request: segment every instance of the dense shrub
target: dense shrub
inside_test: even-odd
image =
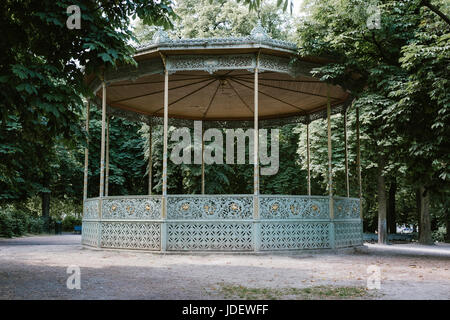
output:
[[[28,212],[11,208],[2,208],[0,211],[0,237],[6,237],[21,236],[27,233],[33,233],[35,234],[44,232],[44,223],[43,219],[38,217],[34,217]]]
[[[13,232],[15,236],[21,236],[23,235],[28,231],[29,219],[27,215],[24,212],[16,210],[12,210],[11,213],[13,221]]]
[[[444,227],[440,227],[439,229],[432,232],[432,235],[433,241],[444,242],[445,242],[446,229]]]
[[[28,228],[28,232],[31,233],[36,234],[43,233],[44,231],[44,222],[42,218],[36,217],[30,217]]]
[[[10,213],[10,212],[5,211],[1,211],[0,214],[0,236],[3,237],[7,237],[9,238],[14,236],[14,230],[13,232],[14,227],[14,223],[13,218]]]
[[[81,219],[79,218],[74,217],[76,216],[67,215],[62,222],[62,226],[64,231],[73,231],[74,227],[74,226],[81,225],[82,223]]]

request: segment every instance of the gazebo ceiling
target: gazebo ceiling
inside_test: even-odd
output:
[[[254,74],[244,70],[220,70],[210,74],[204,71],[184,71],[175,73],[169,76],[169,116],[174,118],[216,120],[251,120],[253,116],[254,82]],[[293,78],[286,74],[266,71],[259,74],[259,118],[264,119],[307,114],[320,110],[327,105],[327,88],[325,84],[311,77],[300,76]],[[148,115],[163,116],[164,75],[154,74],[140,78],[135,81],[123,81],[107,85],[107,102],[111,106]],[[334,105],[344,102],[349,95],[338,87],[334,86],[329,89],[330,102]]]
[[[326,84],[311,76],[310,71],[321,64],[318,60],[311,57],[303,58],[298,55],[295,45],[287,42],[271,39],[263,32],[254,30],[249,38],[171,40],[161,30],[155,34],[154,41],[150,46],[139,48],[135,56],[139,67],[124,66],[115,70],[106,70],[104,77],[107,84],[106,100],[109,106],[150,116],[163,117],[164,67],[169,71],[169,117],[182,119],[205,120],[253,120],[254,86],[254,70],[258,66],[259,119],[270,119],[311,114],[326,108],[328,95],[332,106],[340,105],[349,98],[349,94],[340,87]],[[98,78],[90,82],[97,96],[101,97]]]

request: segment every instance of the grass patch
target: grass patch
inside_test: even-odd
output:
[[[327,286],[317,286],[302,288],[281,288],[277,289],[273,288],[251,288],[240,285],[229,285],[221,284],[221,292],[226,299],[235,299],[237,298],[247,300],[267,300],[290,299],[306,300],[327,299],[356,299],[371,296],[365,287],[349,287]]]

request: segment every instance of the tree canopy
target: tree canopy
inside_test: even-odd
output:
[[[2,38],[2,54],[0,58],[0,111],[0,152],[2,159],[0,166],[0,200],[16,200],[25,198],[36,193],[48,193],[52,159],[57,156],[56,144],[62,143],[73,149],[85,140],[80,124],[83,107],[82,97],[92,95],[84,84],[84,75],[91,72],[101,74],[103,66],[114,66],[125,63],[135,63],[132,57],[134,50],[129,43],[134,37],[130,27],[130,17],[134,15],[142,19],[143,23],[168,27],[172,25],[171,20],[175,16],[171,0],[164,0],[156,2],[140,0],[116,1],[57,1],[7,0],[0,3]],[[66,22],[70,14],[66,9],[72,5],[77,5],[81,11],[81,29],[68,29]]]

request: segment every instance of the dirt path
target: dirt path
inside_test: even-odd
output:
[[[229,297],[223,292],[223,287],[238,286],[253,289],[283,290],[287,288],[302,288],[322,286],[355,287],[367,287],[367,267],[371,265],[379,266],[381,273],[381,289],[373,291],[363,298],[380,299],[450,299],[450,245],[420,246],[416,244],[383,246],[368,244],[365,250],[350,254],[248,255],[213,254],[209,255],[162,255],[130,251],[102,251],[83,248],[80,244],[80,236],[73,235],[28,237],[16,239],[0,240],[0,299],[220,299]],[[66,286],[68,265],[80,266],[81,272],[81,290],[69,290]],[[279,296],[278,298],[302,298],[299,296]]]

